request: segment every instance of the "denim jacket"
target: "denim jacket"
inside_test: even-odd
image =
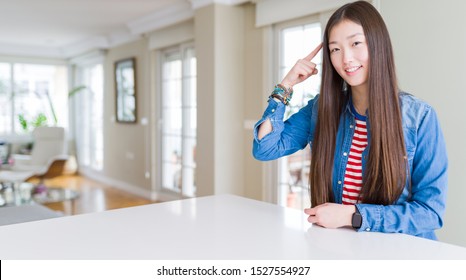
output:
[[[362,216],[363,221],[359,231],[370,231],[392,233],[404,233],[436,240],[434,230],[442,227],[445,207],[447,188],[447,167],[448,163],[445,142],[436,113],[431,106],[413,96],[406,93],[400,93],[404,137],[409,166],[409,179],[398,201],[391,205],[356,204]],[[284,122],[285,105],[270,99],[262,118],[254,127],[253,156],[259,160],[273,160],[283,156],[291,154],[312,144],[317,120],[318,95],[304,107]],[[335,203],[341,203],[345,170],[355,125],[355,117],[348,103],[341,117],[337,134],[332,180]],[[273,128],[271,133],[259,140],[257,136],[259,125],[269,118]],[[368,146],[363,153],[362,167],[364,175],[367,157],[370,147]],[[367,120],[368,138],[370,140],[370,116]]]

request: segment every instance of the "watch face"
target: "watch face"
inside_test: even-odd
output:
[[[358,213],[354,213],[352,217],[352,227],[355,228],[360,228],[362,224],[362,216]]]

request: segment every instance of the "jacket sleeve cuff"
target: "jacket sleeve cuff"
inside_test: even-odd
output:
[[[363,204],[358,204],[356,205],[355,205],[358,209],[362,217],[362,224],[360,228],[356,231],[370,231],[377,232],[381,231],[382,218],[383,212],[383,206],[381,205]]]

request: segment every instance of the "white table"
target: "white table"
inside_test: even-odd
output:
[[[230,195],[215,196],[169,202],[74,216],[58,218],[5,226],[0,226],[0,241],[1,239],[0,259],[173,259],[363,259],[466,259],[466,248],[428,240],[402,234],[358,233],[351,229],[326,229],[310,225],[301,211],[279,207],[275,205]]]

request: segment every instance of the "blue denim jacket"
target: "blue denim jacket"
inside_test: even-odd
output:
[[[363,218],[363,222],[359,231],[371,231],[391,233],[404,233],[436,240],[434,230],[442,227],[445,207],[447,188],[447,168],[448,162],[444,138],[434,109],[426,103],[409,94],[400,93],[403,129],[409,165],[410,187],[408,182],[397,202],[392,205],[385,206],[381,205],[361,204],[356,205]],[[307,105],[284,122],[285,105],[270,99],[269,104],[260,121],[256,123],[254,130],[253,155],[258,160],[273,160],[305,148],[307,144],[312,145],[317,118],[318,96],[307,103]],[[333,169],[333,190],[336,203],[341,203],[343,187],[344,176],[355,124],[355,117],[348,103],[340,119],[337,137]],[[257,136],[259,125],[269,118],[273,127],[272,132],[259,141]],[[369,147],[363,153],[362,167],[364,174]],[[370,118],[367,119],[368,136],[370,140]]]

